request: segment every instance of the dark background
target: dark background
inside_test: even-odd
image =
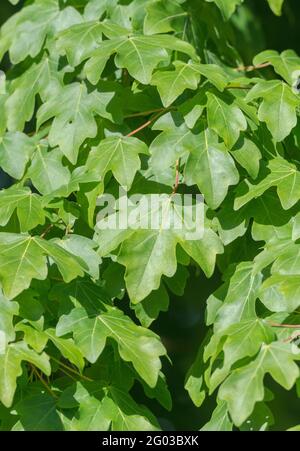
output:
[[[166,364],[165,371],[172,394],[174,405],[171,414],[159,408],[155,402],[148,404],[160,419],[163,426],[168,429],[187,430],[196,430],[209,420],[214,404],[213,397],[199,409],[194,407],[183,387],[185,375],[196,354],[198,346],[204,336],[204,320],[205,302],[210,293],[216,289],[221,282],[218,274],[208,281],[204,277],[202,273],[198,274],[195,268],[192,268],[190,277],[183,297],[171,297],[169,311],[160,315],[159,319],[153,324],[153,329],[162,337],[172,361],[172,366]],[[300,0],[286,0],[282,17],[276,17],[270,10],[265,0],[245,0],[245,5],[235,17],[237,36],[241,31],[243,35],[243,45],[239,50],[243,56],[246,64],[251,64],[251,60],[255,53],[265,49],[270,48],[280,51],[290,48],[295,49],[300,55]],[[299,402],[294,390],[287,392],[276,385],[270,382],[270,387],[275,395],[275,399],[268,404],[277,414],[273,429],[282,430],[300,423]],[[19,6],[13,6],[6,0],[0,0],[0,25],[25,2],[21,2]],[[0,188],[6,185],[9,181],[5,175],[0,172]],[[135,394],[144,402],[142,391]]]

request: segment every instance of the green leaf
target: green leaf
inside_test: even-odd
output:
[[[201,193],[203,193],[205,200],[210,207],[214,209],[220,205],[226,196],[229,186],[238,183],[239,176],[233,160],[223,143],[218,143],[218,138],[213,131],[207,129],[197,136],[197,147],[194,148],[189,155],[185,169],[185,180],[188,185],[197,184]]]
[[[238,139],[241,131],[245,131],[247,127],[247,122],[243,113],[237,105],[233,104],[229,104],[219,97],[212,93],[208,93],[207,96],[208,101],[207,104],[207,116],[209,128],[213,129],[224,141],[225,144],[230,150]]]
[[[37,126],[39,127],[45,122],[54,117],[54,119],[49,134],[49,142],[51,146],[59,146],[64,155],[74,164],[76,163],[80,146],[82,145],[86,138],[94,138],[97,133],[97,126],[94,116],[98,114],[106,116],[105,107],[105,102],[109,102],[111,95],[103,95],[103,97],[98,93],[94,92],[89,94],[84,83],[73,83],[61,89],[58,94],[42,105],[38,112],[37,119]]]
[[[245,138],[237,142],[237,143],[231,151],[231,152],[236,161],[247,171],[250,176],[254,179],[258,176],[260,164],[260,160],[262,157],[260,150],[254,142],[247,138]]]
[[[23,339],[25,343],[38,353],[41,353],[45,348],[48,341],[48,337],[39,330],[38,330],[30,325],[26,324],[23,322],[19,322],[16,326],[16,330],[23,333]]]
[[[278,274],[276,273],[264,281],[260,291],[260,299],[270,311],[279,312],[292,312],[298,308],[300,304],[299,297],[299,286],[300,276],[298,275]],[[278,268],[280,257],[276,263]],[[289,260],[289,262],[293,262],[295,260]],[[292,253],[290,253],[291,257]]]
[[[148,149],[146,144],[134,137],[110,137],[101,141],[98,147],[93,148],[89,154],[86,166],[87,166],[88,170],[96,173],[100,180],[103,180],[107,172],[111,171],[116,179],[121,185],[130,189],[136,172],[140,169],[141,165],[139,157],[139,153],[148,154]]]
[[[172,198],[165,194],[156,205],[151,204],[151,197],[143,196],[140,204],[133,208],[131,213],[134,220],[133,224],[127,224],[127,228],[117,228],[110,230],[106,224],[106,220],[99,221],[96,227],[97,233],[95,239],[99,244],[100,255],[104,256],[116,248],[123,241],[118,257],[118,262],[126,267],[125,279],[130,298],[133,303],[137,303],[144,299],[153,290],[159,288],[161,276],[171,277],[175,274],[177,265],[176,256],[176,246],[178,242],[186,253],[194,259],[208,276],[212,274],[214,270],[216,255],[223,252],[223,248],[218,237],[209,227],[204,227],[203,233],[200,237],[195,229],[196,225],[191,223],[194,207],[188,216],[184,217],[182,209],[175,204]],[[112,214],[107,220],[121,223],[117,215]],[[155,224],[155,220],[160,227],[145,228],[145,224]],[[140,208],[144,208],[142,215],[140,215]],[[189,239],[192,232],[196,233]]]
[[[211,419],[201,428],[201,431],[228,431],[226,432],[232,431],[233,425],[229,417],[226,403],[224,402],[220,402],[217,406],[213,412]]]
[[[0,354],[0,400],[6,407],[10,407],[12,404],[14,395],[17,385],[17,379],[22,373],[22,361],[26,361],[31,363],[42,370],[44,373],[49,376],[51,372],[49,357],[44,353],[38,354],[34,351],[29,349],[27,345],[23,342],[7,344],[5,351]]]
[[[300,176],[294,164],[292,164],[278,156],[270,161],[268,166],[271,172],[262,180],[258,184],[253,185],[246,180],[246,184],[248,188],[248,192],[247,193],[237,197],[234,205],[235,209],[238,209],[252,200],[261,196],[264,192],[272,187],[277,187],[277,193],[283,208],[288,209],[297,203],[300,198]]]
[[[149,35],[159,33],[165,33],[176,30],[181,28],[183,21],[187,16],[187,12],[184,11],[180,6],[179,2],[175,1],[171,3],[166,3],[161,0],[160,0],[149,3],[146,7],[147,13],[145,17],[144,24],[144,34]]]
[[[295,126],[297,122],[296,110],[300,103],[300,99],[299,98],[288,85],[280,81],[261,81],[252,88],[247,95],[245,101],[250,102],[258,98],[262,98],[263,99],[258,109],[258,117],[260,121],[265,122],[272,135],[276,141],[281,141],[287,137]]]
[[[208,2],[214,2],[218,7],[221,11],[223,16],[227,21],[235,11],[237,6],[241,4],[244,0],[205,0]]]
[[[90,362],[95,362],[104,349],[107,338],[110,337],[117,342],[120,355],[123,360],[132,362],[133,366],[142,378],[152,387],[156,385],[159,371],[161,366],[159,356],[164,355],[165,351],[154,333],[136,325],[117,308],[102,304],[97,307],[99,308],[92,313],[81,307],[73,309],[70,314],[62,316],[57,325],[56,332],[58,336],[73,332],[75,342],[79,348]]]
[[[56,336],[55,329],[48,329],[42,332],[49,338],[58,349],[64,357],[76,366],[81,372],[84,367],[84,362],[83,355],[77,347],[72,339],[67,339],[61,338]]]
[[[168,71],[158,71],[154,73],[151,80],[151,84],[157,87],[159,93],[164,107],[167,107],[172,104],[177,97],[183,93],[186,89],[190,89],[195,90],[197,87],[200,80],[200,74],[197,69],[197,65],[192,64],[188,63],[184,63],[180,61],[175,61],[173,64],[176,70]]]
[[[44,101],[49,97],[57,95],[60,85],[60,78],[57,72],[57,62],[48,57],[44,57],[39,63],[35,63],[25,72],[13,81],[12,86],[13,90],[11,94],[8,98],[5,105],[7,117],[7,126],[9,131],[22,131],[26,122],[30,121],[34,112],[36,96],[39,94]]]
[[[126,391],[120,389],[112,386],[109,391],[109,395],[113,402],[112,408],[114,414],[114,418],[112,426],[112,431],[156,431],[160,429],[157,423],[149,413],[148,409],[138,406]]]
[[[227,336],[227,337],[222,346],[222,351],[224,354],[224,363],[222,367],[215,370],[209,379],[210,392],[225,379],[233,365],[244,358],[256,355],[260,348],[262,343],[270,343],[275,338],[271,328],[257,318],[254,318],[249,320],[244,320],[230,326],[226,330],[222,330],[219,336],[214,336],[213,340],[220,340],[223,336]],[[206,356],[210,355],[209,348],[206,351]],[[212,339],[211,346],[214,344]]]
[[[50,256],[57,265],[65,281],[69,281],[78,276],[83,276],[85,268],[82,261],[63,249],[58,245],[49,241],[44,240],[38,237],[32,237],[27,235],[8,233],[0,233],[0,247],[1,251],[0,258],[0,279],[5,296],[11,299],[29,287],[32,279],[44,280],[47,276],[47,261],[46,256]]]
[[[28,55],[32,58],[36,57],[39,53],[47,36],[50,36],[61,30],[81,21],[81,16],[74,8],[70,7],[60,11],[57,0],[39,0],[31,5],[22,9],[16,16],[12,24],[7,23],[8,32],[10,31],[9,25],[14,25],[14,33],[9,33],[6,51],[9,47],[11,61],[16,64],[24,60]],[[7,32],[5,28],[1,31],[4,33]]]
[[[279,16],[281,15],[282,6],[284,1],[285,0],[267,0],[269,4],[270,7],[274,13],[275,14]]]
[[[58,413],[56,410],[56,406],[55,399],[48,393],[41,389],[39,390],[33,390],[27,394],[21,401],[16,404],[15,409],[20,418],[19,421],[19,430],[30,431],[60,431],[64,429]]]
[[[72,254],[78,256],[85,263],[87,268],[88,268],[87,272],[95,279],[99,279],[99,266],[101,263],[101,257],[96,253],[97,244],[90,239],[80,235],[73,234],[65,236],[62,240],[58,240],[57,243],[61,245],[65,249]]]
[[[261,274],[254,274],[252,262],[242,262],[237,266],[233,276],[231,277],[228,291],[223,304],[218,311],[215,326],[217,331],[223,331],[226,327],[242,320],[257,318],[256,317],[255,305],[259,286],[260,286],[262,278]]]
[[[300,59],[296,53],[292,50],[285,50],[280,55],[277,51],[271,50],[267,50],[262,52],[255,56],[253,63],[255,65],[259,65],[267,62],[271,64],[274,68],[274,69],[285,81],[291,85],[296,82],[299,75],[300,67]]]
[[[203,403],[206,397],[206,389],[203,374],[204,376],[205,366],[203,355],[205,346],[209,340],[211,334],[208,334],[204,340],[199,348],[196,358],[187,373],[184,387],[187,391],[191,399],[196,407],[200,407]]]
[[[167,311],[169,304],[169,297],[167,292],[163,284],[161,284],[158,290],[152,292],[141,302],[132,305],[136,315],[143,327],[149,327],[152,323],[158,316],[161,311]]]
[[[234,370],[222,385],[219,392],[219,398],[227,402],[229,412],[235,424],[239,426],[247,419],[253,410],[256,402],[264,400],[264,391],[263,380],[266,373],[269,373],[275,381],[287,390],[291,389],[299,375],[299,369],[294,360],[299,360],[299,351],[295,350],[291,344],[279,343],[263,344],[259,353],[255,360],[243,367]]]
[[[2,226],[6,225],[10,219],[16,208],[17,210],[17,215],[19,220],[21,232],[25,232],[34,228],[40,224],[44,224],[45,220],[45,213],[43,209],[43,205],[41,196],[32,193],[29,188],[25,188],[19,189],[14,186],[8,189],[0,191],[0,213],[1,217],[0,224]]]
[[[173,50],[188,54],[192,58],[196,58],[195,51],[191,45],[170,35],[162,35],[148,36],[139,35],[126,38],[114,38],[103,42],[100,48],[91,53],[91,57],[85,66],[85,71],[88,79],[93,85],[97,83],[106,64],[111,54],[116,53],[115,62],[116,66],[120,68],[126,68],[131,76],[141,83],[146,84],[150,83],[153,71],[161,61],[167,61],[169,56],[167,50]]]
[[[3,169],[6,172],[12,177],[16,179],[21,179],[24,173],[27,164],[35,149],[34,141],[24,134],[19,132],[8,132],[2,137],[0,137],[0,165]]]
[[[92,51],[98,47],[102,40],[102,24],[96,21],[91,22],[86,22],[78,24],[68,28],[60,34],[57,40],[57,47],[61,54],[64,52],[67,56],[68,60],[73,67],[75,67]]]
[[[15,316],[17,316],[19,312],[18,303],[9,301],[0,293],[0,353],[6,348],[7,343],[15,340],[15,329],[13,321]]]
[[[30,167],[27,173],[28,176],[37,190],[42,194],[49,194],[57,190],[68,183],[70,182],[71,176],[69,169],[62,164],[63,155],[59,148],[48,151],[47,147],[42,145],[38,145],[32,159]]]
[[[179,158],[184,157],[187,152],[191,152],[197,144],[197,136],[192,134],[192,132],[183,123],[181,125],[173,129],[165,130],[156,137],[152,142],[149,149],[151,156],[149,164],[155,172],[160,172],[173,165]]]
[[[300,431],[300,425],[296,426],[293,427],[288,429],[287,431]]]
[[[70,64],[75,67],[83,61],[96,49],[102,44],[103,33],[110,38],[118,37],[123,35],[125,36],[128,34],[128,30],[114,23],[106,21],[101,23],[97,21],[89,21],[82,23],[76,24],[68,28],[59,34],[57,41],[57,47],[60,53],[66,55]]]

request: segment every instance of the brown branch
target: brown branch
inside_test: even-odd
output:
[[[287,328],[296,329],[300,329],[300,324],[295,325],[289,324],[282,324],[269,321],[268,320],[268,324],[272,327]]]
[[[127,135],[125,136],[129,137],[134,135],[145,128],[152,124],[161,114],[163,112],[165,112],[169,110],[170,109],[163,109],[154,116],[146,122],[134,130],[132,131]]]
[[[127,136],[128,137],[135,135],[137,133],[150,125],[154,121],[152,120],[148,120],[148,121],[140,126],[136,129],[130,132]]]
[[[134,113],[124,116],[125,119],[133,118],[137,117],[148,116],[154,113],[162,112],[167,111],[171,109],[176,109],[175,107],[169,108],[159,108],[146,111],[138,112],[139,113]]]
[[[295,340],[300,337],[300,332],[297,332],[293,334],[283,341],[286,343],[289,343]]]
[[[249,90],[253,87],[251,86],[243,86],[233,85],[231,86],[229,85],[224,88],[226,89],[242,89]]]
[[[242,66],[238,66],[238,67],[234,69],[239,72],[239,71],[244,72],[248,72],[261,69],[267,67],[271,65],[269,62],[265,62],[267,63],[264,63],[256,65]]]
[[[177,191],[179,184],[179,165],[180,161],[178,158],[176,161],[176,166],[175,181],[171,195],[175,195]]]
[[[59,360],[52,356],[49,357],[58,364],[63,368],[64,368],[70,372],[76,375],[84,380],[88,381],[92,381],[94,380],[90,378],[82,374],[81,374],[72,368],[67,365],[66,365]]]
[[[48,225],[46,229],[44,231],[40,236],[40,238],[44,238],[48,233],[54,226],[55,225],[52,224]]]
[[[32,367],[33,372],[38,378],[42,384],[43,384],[46,389],[50,394],[50,395],[56,399],[59,397],[52,391],[52,390],[44,380],[35,367],[31,364],[30,365],[31,369]]]

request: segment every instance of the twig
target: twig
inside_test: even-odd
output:
[[[152,120],[148,120],[148,121],[136,129],[130,132],[127,136],[128,137],[129,137],[134,135],[148,126],[154,121]]]
[[[50,356],[50,358],[64,368],[71,372],[75,374],[79,377],[87,381],[92,381],[94,380],[90,378],[81,374],[72,368],[66,365],[54,357],[52,356]]]
[[[243,66],[239,66],[236,68],[235,69],[236,71],[247,72],[248,72],[261,69],[267,67],[271,65],[269,62],[265,62],[267,63],[264,63],[256,65]]]
[[[178,158],[176,161],[176,166],[175,181],[171,195],[175,195],[177,191],[179,184],[179,164],[180,160]]]
[[[245,86],[231,85],[233,86],[229,85],[224,88],[226,89],[242,89],[249,90],[253,87],[251,86]]]
[[[164,109],[162,110],[146,122],[140,126],[136,129],[130,132],[127,136],[128,137],[135,135],[137,133],[150,125],[160,116],[162,112],[165,112],[169,110],[170,109]]]
[[[48,226],[40,236],[40,238],[44,238],[48,233],[54,226],[55,225],[52,224],[48,225]]]
[[[146,111],[138,112],[139,113],[134,113],[124,116],[124,119],[134,118],[137,117],[148,116],[154,113],[162,112],[167,111],[171,109],[177,109],[174,107],[170,108],[159,108]]]
[[[44,380],[35,367],[31,364],[30,365],[34,373],[50,394],[50,395],[56,399],[59,397],[52,391],[52,390]]]
[[[268,321],[268,324],[272,327],[288,328],[295,329],[300,329],[300,324],[295,325],[289,324],[282,324]]]
[[[300,337],[300,332],[294,332],[293,334],[283,341],[286,343],[292,342],[293,341]]]
[[[66,371],[64,368],[61,367],[58,369],[74,381],[77,382],[78,382],[78,379],[77,379]]]

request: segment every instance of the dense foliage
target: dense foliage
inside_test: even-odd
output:
[[[253,13],[246,0],[34,0],[25,2],[1,27],[0,52],[4,70],[0,74],[0,167],[12,183],[0,192],[0,421],[2,430],[159,430],[162,426],[151,410],[154,399],[167,410],[172,410],[172,399],[162,367],[167,366],[167,344],[150,328],[161,312],[168,310],[169,296],[182,296],[191,270],[196,272],[199,293],[208,279],[219,271],[223,281],[207,299],[205,337],[185,380],[185,390],[199,409],[210,396],[215,407],[210,420],[201,430],[268,429],[273,425],[273,414],[268,406],[275,383],[295,394],[299,379],[300,291],[300,195],[299,148],[300,144],[299,93],[300,59],[293,50],[264,50],[248,61],[249,30],[244,25]],[[203,193],[205,204],[204,236],[190,241],[185,231],[131,227],[116,230],[99,228],[96,220],[102,195],[119,193],[119,185],[127,188],[130,194],[166,193],[167,209],[173,209],[176,195]],[[276,16],[280,15],[284,0],[264,0]]]

